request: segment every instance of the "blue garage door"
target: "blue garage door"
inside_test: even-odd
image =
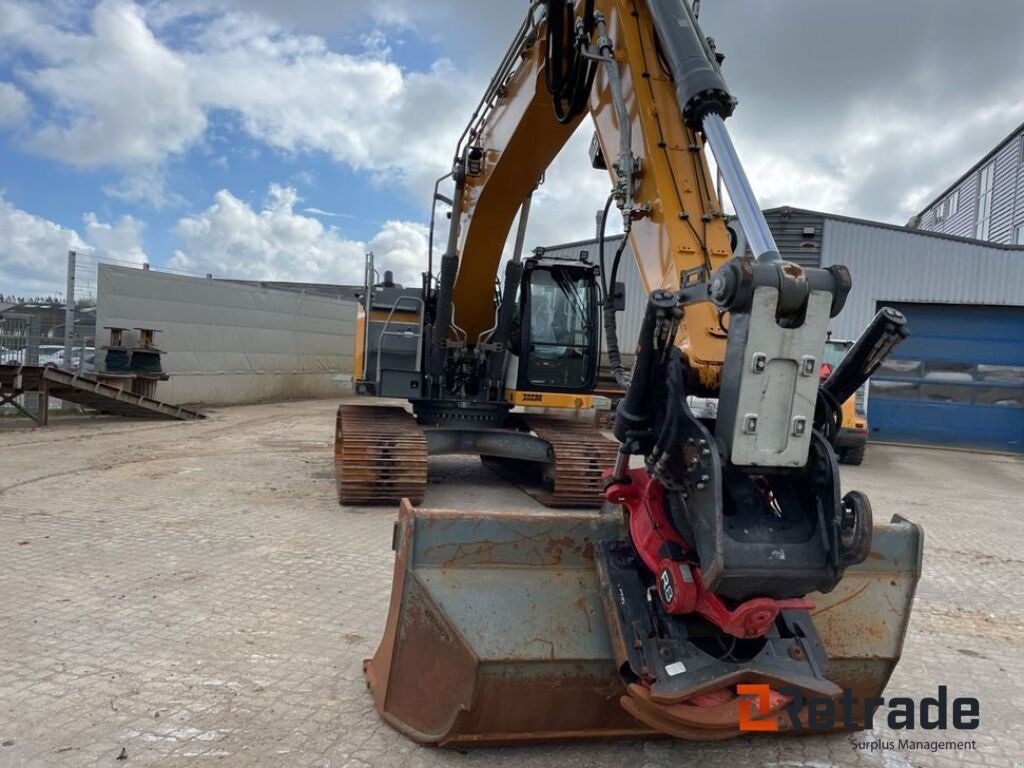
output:
[[[911,336],[871,379],[868,409],[871,436],[878,440],[985,448],[1024,453],[1024,307],[1004,307],[934,304],[892,304],[906,315]]]

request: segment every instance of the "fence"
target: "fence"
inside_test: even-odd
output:
[[[97,371],[98,358],[102,358],[102,347],[108,340],[106,332],[102,327],[97,335],[98,270],[101,263],[147,269],[148,265],[137,262],[98,258],[90,254],[69,252],[67,256],[66,283],[62,302],[31,301],[19,304],[0,315],[0,366],[54,366],[77,373],[93,373]],[[30,410],[35,409],[36,395],[27,394],[16,398],[17,402]],[[53,398],[50,406],[79,412],[81,407]],[[0,405],[0,416],[13,416],[17,411],[11,404]]]
[[[53,365],[78,372],[95,370],[95,351],[94,340],[90,337],[81,336],[72,339],[69,346],[62,328],[54,332],[43,333],[39,317],[30,314],[8,313],[0,320],[0,365]]]

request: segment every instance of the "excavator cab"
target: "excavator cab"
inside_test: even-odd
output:
[[[506,384],[507,389],[519,393],[576,393],[591,393],[596,382],[599,354],[599,303],[596,267],[585,260],[571,261],[536,257],[525,261],[520,291],[518,340],[514,336],[510,345],[514,355]]]

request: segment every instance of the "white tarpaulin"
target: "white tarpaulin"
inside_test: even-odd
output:
[[[107,326],[157,329],[156,346],[164,351],[163,368],[172,378],[159,384],[157,396],[170,402],[225,404],[332,395],[338,391],[332,377],[352,373],[356,303],[351,301],[209,279],[203,279],[101,264],[98,270],[97,348],[108,342]],[[125,342],[133,344],[133,334]]]

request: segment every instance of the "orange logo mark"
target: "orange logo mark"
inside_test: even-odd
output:
[[[739,731],[750,731],[773,732],[778,730],[778,724],[774,719],[754,720],[755,716],[764,716],[770,714],[771,708],[771,690],[768,684],[738,684],[737,689],[738,696],[757,695],[757,711],[754,710],[754,700],[741,698],[737,701],[739,705]]]

